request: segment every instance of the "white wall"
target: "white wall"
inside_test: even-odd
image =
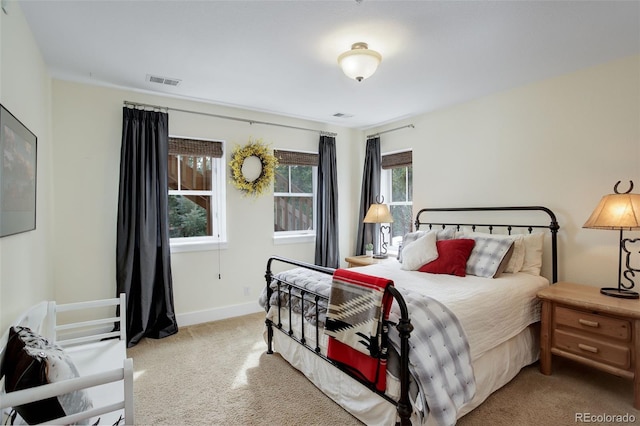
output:
[[[198,112],[246,118],[295,126],[336,132],[340,209],[341,257],[348,255],[355,231],[351,229],[356,206],[350,157],[361,149],[360,132],[341,128],[332,128],[323,124],[175,99],[146,95],[129,91],[78,84],[55,80],[53,84],[53,135],[56,146],[54,154],[55,242],[54,258],[56,299],[62,302],[114,296],[115,290],[115,258],[116,224],[123,100],[139,102]],[[273,197],[269,194],[256,198],[247,198],[227,181],[227,249],[196,252],[172,253],[172,266],[175,306],[179,324],[184,324],[258,310],[257,299],[264,285],[264,274],[268,256],[276,254],[313,263],[315,243],[275,245],[273,239]],[[222,119],[200,114],[169,111],[169,132],[173,135],[226,141],[225,156],[228,164],[232,150],[237,145],[244,145],[250,138],[261,139],[275,148],[317,152],[319,135],[313,132]]]
[[[385,126],[377,131],[412,123],[416,127],[381,135],[382,152],[413,147],[414,183],[414,207],[428,207],[499,205],[542,205],[551,208],[557,214],[560,227],[560,280],[570,280],[597,286],[615,286],[617,278],[618,232],[581,228],[603,195],[613,192],[613,184],[622,179],[621,189],[626,190],[630,179],[634,181],[636,194],[640,189],[640,57],[635,56],[492,95],[484,98]],[[627,233],[630,238],[639,233]]]
[[[17,2],[6,2],[7,14],[0,12],[0,103],[37,136],[37,171],[36,230],[6,237],[0,238],[0,329],[4,330],[13,319],[30,306],[42,300],[51,299],[54,294],[50,254],[52,229],[51,224],[52,186],[50,178],[51,174],[51,154],[50,117],[51,105],[50,101],[51,83],[43,60]]]

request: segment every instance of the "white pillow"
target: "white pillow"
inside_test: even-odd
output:
[[[419,269],[423,265],[437,259],[438,255],[436,244],[437,234],[434,230],[429,232],[403,247],[401,269],[414,271]]]
[[[510,235],[506,234],[493,234],[477,232],[474,232],[470,229],[465,227],[463,230],[463,236],[472,238],[476,236],[480,237],[504,239],[509,239],[514,242],[511,256],[503,273],[516,273],[522,270],[525,257],[525,248],[524,239],[525,235],[521,234],[514,234]]]
[[[405,246],[430,232],[436,232],[436,240],[446,240],[454,238],[455,230],[454,228],[447,228],[443,229],[424,231],[417,231],[408,233],[404,235],[400,249],[398,252],[397,260],[401,263],[403,262],[402,258],[402,254]]]
[[[542,263],[542,255],[543,249],[544,233],[532,233],[530,234],[522,234],[524,237],[525,254],[524,261],[521,271],[522,272],[534,275],[540,275]]]

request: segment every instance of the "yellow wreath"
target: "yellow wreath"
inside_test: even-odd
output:
[[[230,165],[232,180],[235,187],[245,193],[245,195],[258,196],[270,188],[275,176],[275,171],[278,161],[267,145],[263,143],[261,138],[255,141],[250,139],[248,144],[241,146],[236,146],[232,152]],[[246,159],[253,156],[257,157],[260,161],[261,165],[260,175],[254,180],[248,181],[243,173],[242,169]]]

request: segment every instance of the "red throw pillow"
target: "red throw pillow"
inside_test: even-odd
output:
[[[438,254],[438,259],[424,265],[418,269],[421,272],[425,272],[437,274],[445,274],[454,275],[462,277],[466,277],[466,264],[468,259],[475,244],[474,239],[454,239],[450,240],[441,240],[436,242]]]

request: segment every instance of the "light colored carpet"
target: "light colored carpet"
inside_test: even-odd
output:
[[[260,313],[237,318],[181,328],[178,334],[161,340],[145,339],[127,353],[134,359],[135,377],[134,387],[136,423],[142,425],[359,425],[362,424],[323,394],[301,374],[276,354],[267,355],[263,337],[264,315]],[[479,407],[458,421],[461,426],[479,425],[576,425],[576,413],[635,416],[635,423],[640,425],[640,413],[632,407],[632,382],[588,369],[568,361],[556,360],[553,375],[545,376],[539,373],[537,363],[524,369],[514,380],[495,393]],[[612,424],[608,422],[591,422],[590,424]]]

